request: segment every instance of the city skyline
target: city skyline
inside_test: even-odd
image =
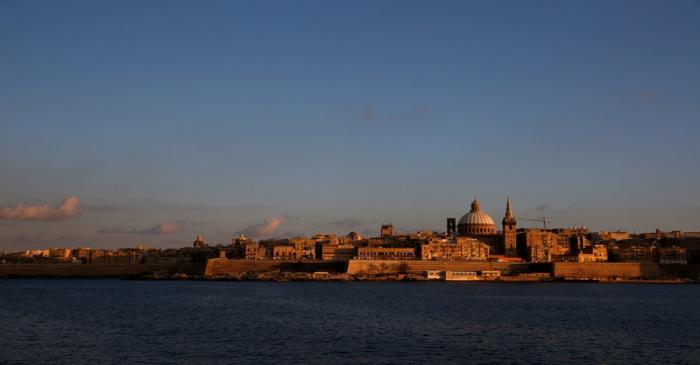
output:
[[[206,231],[213,222],[203,222],[185,219],[160,223],[150,227],[126,229],[122,228],[110,228],[98,230],[97,235],[115,235],[123,238],[114,245],[101,246],[98,241],[91,244],[81,242],[74,237],[60,237],[58,246],[71,247],[117,248],[142,246],[158,248],[173,248],[189,246],[191,238],[210,237],[204,242],[225,245],[241,235],[256,240],[301,237],[308,237],[318,234],[336,234],[341,236],[353,232],[369,237],[380,236],[380,226],[388,224],[395,226],[390,219],[370,221],[353,218],[329,222],[325,225],[313,224],[309,230],[284,230],[290,226],[300,227],[302,218],[289,215],[277,217],[266,217],[263,221],[226,232],[217,231],[214,235],[208,235],[213,231]],[[44,205],[20,205],[8,207],[0,207],[0,216],[1,220],[50,224],[57,222],[76,219],[83,214],[78,197],[68,197],[55,207]],[[568,226],[558,225],[555,217],[544,215],[521,216],[512,213],[511,198],[507,198],[503,216],[506,217],[509,211],[517,222],[518,228],[533,228],[540,229],[588,227],[585,223]],[[396,231],[404,234],[418,231],[447,232],[443,216],[442,227],[406,228],[398,224]],[[31,237],[33,244],[7,249],[14,250],[47,248],[47,241],[37,237]],[[480,199],[476,197],[463,212],[452,214],[450,219],[472,212],[475,204],[480,205]],[[615,229],[592,229],[591,232],[609,232],[622,231],[632,233],[652,232],[660,227],[646,231]],[[478,208],[493,222],[501,221],[498,212],[491,218],[491,212]],[[157,241],[148,237],[171,237],[165,244],[152,243]],[[501,226],[496,223],[498,235],[502,234]],[[542,214],[546,211],[538,207],[534,211]],[[671,227],[665,231],[683,231]],[[172,239],[180,236],[183,239]]]
[[[368,2],[338,3],[307,1],[293,4],[248,2],[167,3],[97,3],[78,1],[55,3],[0,2],[0,59],[0,170],[0,251],[55,246],[125,247],[141,243],[157,248],[187,245],[197,233],[214,242],[225,242],[245,230],[271,236],[307,235],[320,231],[344,234],[352,230],[376,233],[382,223],[391,222],[401,231],[444,230],[444,218],[463,215],[474,197],[480,197],[483,210],[500,220],[507,195],[511,197],[516,218],[548,217],[557,228],[584,224],[596,231],[700,230],[700,171],[696,167],[700,154],[698,116],[700,112],[700,27],[697,1],[656,2],[638,1],[567,3],[549,1],[489,3],[485,2],[446,2],[439,7],[412,1],[397,4]],[[539,224],[519,221],[519,227]]]

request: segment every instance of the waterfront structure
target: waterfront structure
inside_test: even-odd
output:
[[[443,277],[443,272],[439,270],[427,270],[426,273],[426,279],[429,280],[441,280]]]
[[[474,281],[481,280],[477,272],[473,271],[445,271],[445,281]]]

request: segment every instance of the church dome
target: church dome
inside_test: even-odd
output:
[[[469,212],[463,216],[459,221],[459,224],[478,224],[495,225],[493,219],[487,214],[478,210],[477,212]]]
[[[463,234],[472,234],[476,235],[491,234],[495,234],[496,230],[495,224],[492,218],[486,213],[481,211],[480,207],[480,203],[476,198],[471,205],[471,210],[460,219],[458,223],[458,231]]]

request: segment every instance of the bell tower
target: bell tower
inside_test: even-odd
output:
[[[505,215],[502,221],[503,234],[504,238],[504,243],[505,255],[508,257],[517,257],[516,226],[516,220],[513,214],[510,198],[508,196]]]

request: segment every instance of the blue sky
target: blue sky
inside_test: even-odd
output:
[[[510,194],[517,217],[549,216],[555,226],[587,225],[596,230],[700,229],[700,2],[678,1],[403,1],[303,2],[241,1],[176,2],[0,1],[0,207],[56,207],[68,196],[80,199],[79,214],[53,219],[0,219],[0,250],[50,246],[129,247],[141,242],[156,247],[183,246],[200,233],[209,241],[224,242],[240,231],[253,232],[271,222],[281,222],[270,235],[317,232],[375,231],[382,222],[393,222],[400,230],[443,229],[445,217],[462,215],[476,195],[485,210],[499,222]]]

